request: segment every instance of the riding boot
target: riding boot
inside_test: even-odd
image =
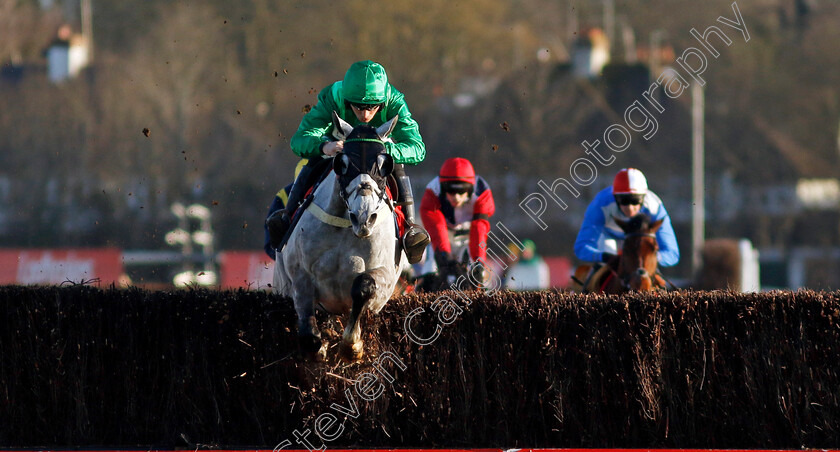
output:
[[[302,202],[305,192],[308,179],[314,167],[308,164],[301,168],[300,172],[289,193],[285,208],[274,213],[266,221],[268,228],[272,247],[277,248],[287,233],[291,225],[292,216]]]
[[[399,192],[398,203],[402,206],[405,219],[405,230],[402,241],[403,248],[410,264],[414,264],[418,262],[422,259],[423,253],[430,241],[430,237],[427,231],[421,226],[415,223],[414,208],[414,201],[409,177],[400,170],[396,177]]]

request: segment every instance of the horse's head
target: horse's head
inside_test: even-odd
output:
[[[381,208],[387,205],[386,196],[386,182],[394,167],[393,158],[386,153],[385,142],[396,124],[398,115],[378,128],[363,124],[353,128],[333,111],[334,137],[344,141],[343,152],[336,155],[333,162],[333,168],[339,179],[340,192],[348,210],[353,232],[357,237],[368,237],[377,221],[388,220],[379,217],[389,212],[380,212]]]
[[[623,284],[631,290],[644,291],[654,290],[654,276],[657,271],[657,258],[658,244],[656,238],[656,232],[661,227],[663,220],[652,222],[648,214],[640,213],[631,218],[626,222],[619,219],[614,219],[625,233],[625,237],[619,263],[618,274]]]

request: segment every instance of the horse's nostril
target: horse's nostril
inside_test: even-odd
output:
[[[371,215],[370,216],[368,220],[368,224],[371,225],[375,223],[377,216],[377,214],[375,213]]]
[[[350,213],[350,217],[351,223],[356,224],[358,224],[358,220],[357,216],[353,213]]]

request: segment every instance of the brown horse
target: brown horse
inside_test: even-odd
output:
[[[657,272],[658,263],[657,254],[659,248],[656,238],[656,232],[661,227],[663,220],[652,222],[647,214],[639,214],[626,221],[614,219],[626,234],[620,255],[595,272],[589,279],[584,291],[614,294],[623,293],[629,291],[650,291],[666,288],[665,280]]]

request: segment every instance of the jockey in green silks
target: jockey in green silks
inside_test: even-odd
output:
[[[291,141],[291,148],[297,156],[310,159],[298,176],[289,195],[285,208],[270,215],[266,221],[273,243],[279,243],[290,227],[292,214],[299,207],[308,188],[307,184],[314,167],[325,158],[331,157],[343,149],[343,141],[337,141],[331,136],[333,111],[354,127],[364,122],[377,128],[394,116],[399,115],[397,124],[390,136],[391,142],[385,142],[386,149],[396,164],[393,172],[398,186],[398,204],[402,205],[405,221],[402,239],[403,248],[410,263],[418,262],[430,240],[429,233],[415,222],[414,202],[410,181],[404,170],[404,165],[416,165],[424,160],[426,152],[417,122],[413,119],[404,99],[404,95],[389,83],[385,69],[379,64],[369,60],[355,62],[348,70],[343,80],[337,81],[322,89],[318,95],[317,104],[305,115]]]

